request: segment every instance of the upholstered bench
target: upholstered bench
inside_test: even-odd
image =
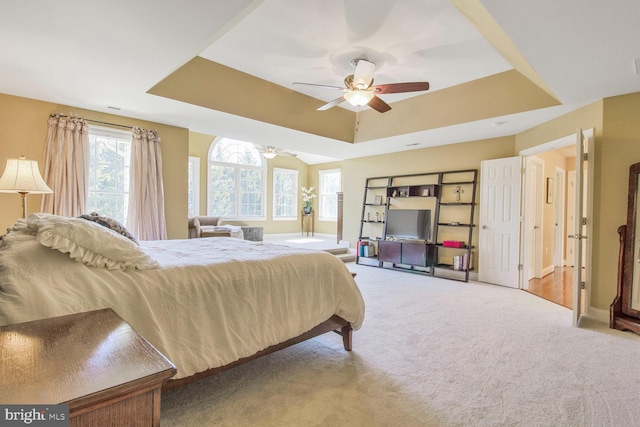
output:
[[[188,222],[189,228],[189,238],[218,237],[229,237],[244,238],[242,228],[238,226],[226,225],[221,225],[221,217],[206,216],[190,217]]]

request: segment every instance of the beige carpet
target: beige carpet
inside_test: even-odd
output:
[[[162,426],[584,426],[640,426],[640,337],[630,333],[610,330],[605,325],[589,322],[582,328],[571,327],[571,311],[522,291],[477,283],[463,283],[355,265],[351,263],[348,268],[358,273],[357,280],[368,306],[363,328],[354,334],[354,352],[344,352],[338,335],[329,334],[301,344],[214,377],[163,395],[161,416]]]

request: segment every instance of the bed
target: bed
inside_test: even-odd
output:
[[[0,325],[33,320],[110,307],[177,366],[177,375],[164,386],[170,389],[325,332],[336,331],[342,335],[345,348],[351,350],[351,331],[359,329],[364,318],[364,302],[354,279],[344,264],[331,254],[313,250],[300,250],[268,243],[247,241],[230,237],[136,242],[133,237],[95,222],[45,214],[34,214],[25,220],[18,221],[0,241]]]

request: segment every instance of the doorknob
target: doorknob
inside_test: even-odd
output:
[[[482,229],[487,229],[488,228],[485,224],[484,226],[483,224]]]
[[[536,225],[533,226],[534,231],[535,229],[539,229],[540,227]]]

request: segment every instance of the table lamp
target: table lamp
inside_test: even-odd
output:
[[[22,216],[26,219],[27,205],[26,196],[30,193],[38,194],[49,193],[53,192],[44,181],[39,170],[37,161],[33,160],[27,160],[23,155],[18,159],[7,159],[6,166],[3,174],[0,178],[0,192],[7,193],[17,193],[21,195],[22,199]]]

